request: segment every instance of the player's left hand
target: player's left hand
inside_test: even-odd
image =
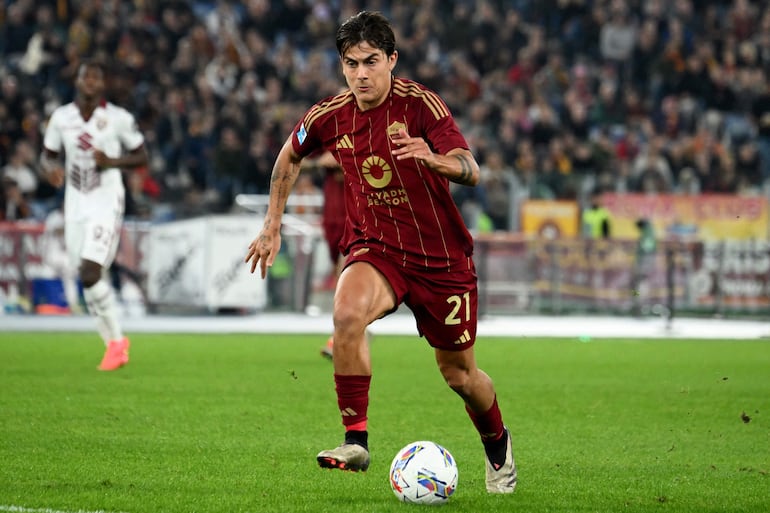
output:
[[[107,157],[105,153],[99,150],[94,150],[93,155],[94,161],[97,167],[101,170],[109,168],[114,167],[112,163],[114,159]]]
[[[403,127],[398,133],[391,137],[391,141],[398,147],[391,152],[398,160],[402,160],[410,158],[415,158],[423,164],[432,167],[436,160],[436,156],[431,149],[426,141],[421,137],[411,137]]]

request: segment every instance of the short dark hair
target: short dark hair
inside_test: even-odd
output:
[[[78,70],[83,69],[96,69],[101,72],[102,76],[106,78],[107,72],[107,68],[106,64],[102,61],[98,59],[92,58],[84,58],[78,67]]]
[[[392,55],[395,51],[395,36],[388,19],[379,12],[363,11],[347,19],[338,29],[336,35],[336,46],[341,57],[353,46],[362,42],[366,42],[381,50],[388,56]]]

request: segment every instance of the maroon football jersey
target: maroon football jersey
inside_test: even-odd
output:
[[[467,267],[467,259],[473,252],[473,241],[450,194],[448,180],[413,159],[397,161],[390,152],[396,147],[390,137],[404,127],[409,135],[423,137],[435,152],[442,154],[456,148],[468,149],[467,144],[445,103],[433,92],[410,80],[395,78],[388,99],[377,107],[363,112],[359,109],[351,91],[322,100],[309,109],[293,131],[292,140],[294,152],[303,157],[320,150],[330,150],[344,170],[347,221],[341,246],[345,255],[353,245],[364,245],[383,252],[403,266],[416,269],[452,269],[458,266]]]

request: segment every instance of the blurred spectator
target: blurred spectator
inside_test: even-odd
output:
[[[602,204],[602,190],[597,188],[592,193],[587,207],[583,209],[582,215],[582,233],[584,237],[594,239],[605,239],[611,236],[610,213]]]
[[[628,61],[632,54],[636,37],[636,29],[629,15],[625,0],[613,1],[609,19],[601,26],[600,41],[600,51],[603,58],[614,67],[618,76],[623,80],[628,69]]]
[[[672,172],[669,164],[663,154],[664,144],[664,138],[660,136],[656,136],[651,139],[633,162],[631,179],[633,190],[638,192],[653,193],[661,193],[670,192],[672,188],[673,182]]]
[[[498,47],[505,49],[511,53],[510,62],[513,62],[513,57],[517,55],[519,50],[525,46],[528,41],[527,28],[522,19],[519,11],[510,7],[505,10],[504,18],[501,28],[496,32],[500,39]],[[459,1],[456,5],[456,9],[465,4]],[[456,21],[461,24],[461,19]]]
[[[247,154],[238,131],[233,126],[224,126],[221,132],[219,141],[214,150],[213,159],[213,167],[215,186],[220,195],[221,206],[225,211],[231,206],[235,195],[243,192],[246,169],[246,160]]]
[[[603,190],[623,193],[631,191],[631,178],[624,166],[618,165],[616,145],[610,136],[608,130],[598,130],[591,139],[591,145],[592,159],[596,166],[597,172],[594,188],[599,188]]]
[[[604,80],[599,85],[598,91],[589,113],[589,118],[591,125],[598,127],[610,127],[621,124],[626,117],[619,95],[617,83],[613,80]]]
[[[641,312],[641,305],[643,301],[649,294],[649,286],[647,282],[654,272],[657,255],[657,240],[654,227],[648,219],[643,218],[637,220],[635,224],[639,234],[636,245],[635,261],[632,276],[631,290],[632,294],[632,311],[638,316]]]
[[[737,99],[736,94],[729,83],[721,65],[715,63],[709,75],[709,89],[707,94],[704,99],[705,107],[714,109],[724,112],[733,112],[737,106]]]
[[[15,182],[23,196],[29,200],[35,195],[38,185],[38,178],[35,170],[36,164],[36,157],[30,144],[26,141],[20,140],[13,149],[7,164],[2,169],[2,178],[11,180]]]
[[[729,182],[722,176],[723,172],[734,174],[734,170],[730,165],[727,156],[727,149],[716,136],[705,124],[701,124],[696,133],[690,140],[689,152],[694,163],[694,167],[698,176],[702,192],[723,192]]]
[[[1,129],[4,136],[2,156],[3,160],[7,159],[11,152],[15,142],[23,138],[23,132],[21,122],[24,116],[23,108],[24,100],[24,96],[22,91],[20,91],[18,78],[12,74],[8,74],[0,79],[0,98],[2,98],[2,109],[0,109],[0,118],[3,122]]]
[[[517,157],[514,163],[515,169],[523,187],[526,192],[527,197],[535,199],[555,199],[556,196],[550,184],[543,175],[542,166],[534,148],[529,140],[522,140],[518,146],[518,152]]]
[[[2,32],[2,45],[0,45],[6,57],[8,63],[12,66],[16,65],[26,51],[28,43],[33,34],[33,26],[29,21],[30,13],[25,10],[24,2],[13,2],[8,5],[5,13],[4,28]]]
[[[680,171],[679,176],[678,184],[674,192],[683,195],[695,195],[700,193],[700,183],[698,177],[692,167],[685,167]]]
[[[761,172],[761,166],[759,152],[756,144],[749,140],[738,144],[735,153],[735,159],[736,173],[740,182],[745,187],[752,187],[756,192],[760,190],[763,183],[763,178]]]
[[[690,130],[680,110],[680,102],[679,98],[673,95],[667,95],[660,103],[659,109],[652,116],[652,123],[654,124],[655,132],[674,140]]]
[[[754,31],[757,19],[757,11],[754,5],[748,0],[735,0],[729,11],[727,19],[727,28],[730,32],[738,41],[742,41],[750,37]]]
[[[554,106],[558,109],[564,102],[564,94],[567,90],[569,86],[569,72],[564,61],[563,55],[559,50],[555,50],[548,54],[546,64],[536,73],[533,79],[534,84],[542,93],[550,104]]]
[[[211,167],[210,163],[212,148],[212,125],[214,121],[211,117],[207,116],[199,109],[195,108],[188,111],[188,117],[187,130],[184,138],[183,151],[183,160],[182,169],[186,172],[182,184],[190,180],[193,188],[201,192],[213,185],[211,176]]]
[[[755,100],[753,104],[751,113],[756,124],[757,128],[757,146],[759,154],[762,180],[766,183],[770,178],[770,70],[766,70],[764,76],[764,90]],[[770,12],[770,7],[767,11]]]
[[[131,219],[136,219],[151,220],[154,215],[154,207],[160,195],[160,186],[150,175],[148,167],[141,167],[130,170],[123,171],[123,179],[126,191],[125,200],[125,217]]]
[[[159,156],[162,160],[162,166],[168,175],[178,175],[184,163],[185,140],[189,126],[189,122],[185,107],[184,99],[182,91],[176,87],[168,90],[165,97],[163,110],[157,118],[154,129],[158,144]]]
[[[260,131],[256,131],[251,134],[251,140],[248,151],[244,174],[244,192],[251,194],[269,194],[270,182],[274,157],[274,151],[266,134]]]
[[[558,199],[567,199],[576,198],[579,185],[578,184],[580,177],[574,173],[573,162],[572,156],[567,150],[564,139],[560,136],[556,136],[550,140],[547,151],[544,153],[543,166],[544,176],[547,176],[547,183]]]
[[[487,152],[484,160],[480,167],[480,175],[481,183],[486,191],[486,212],[492,223],[494,230],[499,231],[509,231],[512,227],[511,218],[515,201],[514,195],[519,191],[520,187],[513,168],[506,164],[503,158],[503,154],[497,148]]]
[[[0,220],[9,221],[16,221],[28,219],[32,219],[32,209],[28,201],[24,196],[17,182],[12,178],[3,176],[0,180],[1,193],[0,196]]]
[[[770,190],[770,1],[738,0],[734,2],[577,0],[502,2],[498,0],[401,2],[378,0],[368,5],[392,15],[400,40],[409,42],[399,59],[400,73],[420,80],[442,94],[460,125],[474,127],[468,141],[482,162],[493,148],[502,152],[505,165],[515,167],[525,192],[533,197],[568,197],[579,201],[597,184],[610,190],[735,191],[739,194]],[[338,22],[357,12],[360,3],[255,0],[194,2],[35,2],[19,0],[7,3],[0,38],[0,166],[6,167],[21,140],[39,154],[44,122],[55,107],[72,99],[74,75],[84,58],[100,57],[114,62],[121,71],[109,86],[110,96],[136,112],[152,153],[152,175],[162,190],[147,202],[170,201],[177,216],[201,214],[210,208],[227,208],[233,193],[266,191],[270,170],[266,165],[289,132],[285,122],[320,93],[336,94],[340,61],[327,42]],[[649,141],[660,135],[666,142],[658,152],[670,167],[670,179],[659,162],[646,170],[653,174],[640,182],[633,174],[636,161],[645,157]],[[223,139],[229,127],[236,131],[242,165],[224,165]],[[57,194],[39,186],[32,203],[46,211],[56,205]],[[559,171],[550,146],[558,137],[562,162],[571,162],[572,172]],[[708,141],[697,129],[707,118],[721,120]],[[224,205],[212,200],[219,194],[226,198]],[[25,192],[28,184],[17,178]]]
[[[558,133],[559,127],[559,119],[554,108],[547,102],[544,96],[537,92],[533,99],[533,103],[529,110],[529,115],[533,122],[532,126],[531,137],[533,143],[537,149],[542,149],[546,147],[550,144],[552,138]]]
[[[709,74],[702,59],[696,52],[688,56],[685,64],[685,68],[678,78],[678,82],[675,87],[676,93],[681,96],[687,96],[703,104],[709,98],[711,91]]]
[[[644,94],[650,94],[657,96],[657,90],[662,78],[655,68],[657,64],[657,59],[661,49],[661,45],[659,37],[659,26],[654,19],[648,18],[642,22],[641,27],[637,33],[637,39],[636,44],[633,50],[630,65],[631,81]]]

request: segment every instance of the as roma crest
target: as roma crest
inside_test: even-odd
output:
[[[400,122],[393,122],[387,129],[387,134],[389,138],[392,138],[398,135],[399,130],[403,129],[406,130],[406,126],[404,123]]]

